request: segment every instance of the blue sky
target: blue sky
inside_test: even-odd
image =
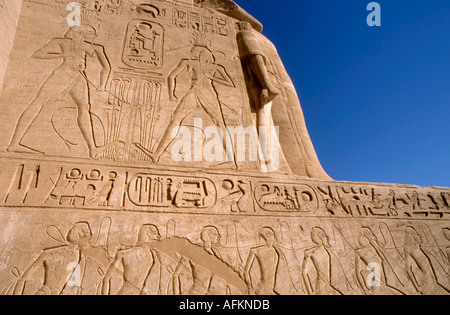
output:
[[[381,6],[381,27],[369,27],[366,22],[368,0],[236,0],[237,3],[263,23],[265,35],[274,42],[284,63],[296,86],[305,115],[308,129],[323,167],[336,180],[394,183],[450,187],[450,0],[395,0],[377,1]]]

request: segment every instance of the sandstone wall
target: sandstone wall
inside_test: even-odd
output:
[[[0,46],[0,84],[3,82],[3,78],[5,74],[9,55],[13,45],[17,25],[22,4],[22,0],[0,0],[0,38],[2,39],[2,43]]]
[[[450,294],[450,188],[403,185],[339,182],[308,175],[316,172],[314,152],[308,136],[296,92],[273,45],[254,30],[249,31],[248,52],[263,54],[268,78],[281,93],[273,100],[273,123],[280,127],[280,140],[286,161],[280,161],[280,171],[269,173],[261,171],[261,161],[244,160],[237,163],[201,160],[177,161],[173,154],[188,156],[189,150],[172,151],[173,145],[162,141],[174,124],[194,134],[199,131],[194,121],[202,118],[203,126],[253,126],[256,114],[248,97],[254,86],[254,67],[244,70],[249,61],[238,47],[237,35],[246,27],[230,16],[214,9],[214,1],[164,0],[95,0],[78,0],[83,9],[80,27],[68,27],[67,0],[25,0],[0,99],[0,216],[0,294],[313,294]],[[211,148],[210,141],[194,141],[193,150]],[[1,12],[18,12],[19,1],[9,1],[15,9]],[[297,172],[290,173],[291,165],[299,165]],[[260,48],[251,39],[258,36]]]

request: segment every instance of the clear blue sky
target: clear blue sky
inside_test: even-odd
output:
[[[236,0],[237,3],[263,23],[265,35],[274,42],[284,63],[296,86],[305,115],[308,129],[323,167],[336,180],[362,181],[450,187],[450,0],[393,0],[377,1],[381,6],[381,27],[370,28],[366,22],[368,0]]]

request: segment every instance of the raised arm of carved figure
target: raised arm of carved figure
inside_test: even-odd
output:
[[[53,39],[37,51],[31,56],[32,58],[39,59],[54,59],[63,58],[64,56],[63,52],[61,48],[61,39]]]
[[[172,71],[169,75],[168,78],[168,88],[169,96],[170,100],[175,101],[177,101],[177,98],[175,94],[176,84],[176,79],[188,66],[188,59],[182,59],[179,63]]]
[[[226,71],[226,70],[223,66],[217,65],[216,73],[211,77],[209,75],[208,78],[210,79],[214,82],[216,82],[224,85],[230,87],[235,87],[235,85],[233,81],[229,75]],[[219,75],[219,77],[218,77],[214,75],[218,73]]]
[[[101,91],[105,91],[109,76],[111,72],[111,67],[108,59],[106,55],[104,47],[99,45],[94,45],[95,53],[102,67],[102,69],[100,73],[100,84],[98,88]]]

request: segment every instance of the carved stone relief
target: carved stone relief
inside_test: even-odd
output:
[[[0,294],[81,295],[151,294],[156,295],[216,294],[313,295],[391,295],[450,294],[450,189],[388,184],[337,182],[331,180],[320,165],[309,137],[296,91],[272,43],[260,33],[262,25],[231,0],[146,0],[82,0],[81,25],[69,27],[66,22],[68,0],[24,0],[4,85],[0,93],[0,109],[2,113],[0,152]],[[280,170],[266,174],[261,167],[264,151],[254,160],[239,161],[239,150],[251,142],[259,143],[259,133],[237,140],[229,129],[268,126],[279,126]],[[213,152],[223,150],[223,161],[208,160],[198,154],[208,148]],[[176,144],[187,130],[191,133],[190,148]],[[211,127],[221,131],[211,140],[203,127]],[[213,150],[210,141],[216,139],[221,144]]]
[[[186,217],[146,217],[148,223],[138,225],[138,217],[130,215],[128,221],[137,222],[125,232],[119,216],[88,216],[85,221],[60,221],[60,225],[54,225],[55,215],[50,215],[42,230],[36,227],[31,228],[31,236],[36,240],[29,245],[31,250],[0,273],[5,280],[2,294],[262,294],[266,295],[281,294],[341,295],[360,294],[374,295],[435,294],[450,295],[448,271],[450,263],[446,252],[449,241],[441,236],[449,232],[445,224],[437,225],[433,231],[428,224],[418,223],[403,226],[386,221],[373,223],[344,220],[319,224],[312,219],[292,220],[288,223],[283,219],[275,220],[269,225],[261,219],[250,221],[243,219],[230,222],[226,217],[218,217],[213,221],[203,216],[188,228],[179,225]],[[379,269],[379,285],[371,286],[367,280],[374,263]],[[0,257],[17,257],[17,253],[7,249]],[[12,242],[19,243],[24,241],[22,236]]]

